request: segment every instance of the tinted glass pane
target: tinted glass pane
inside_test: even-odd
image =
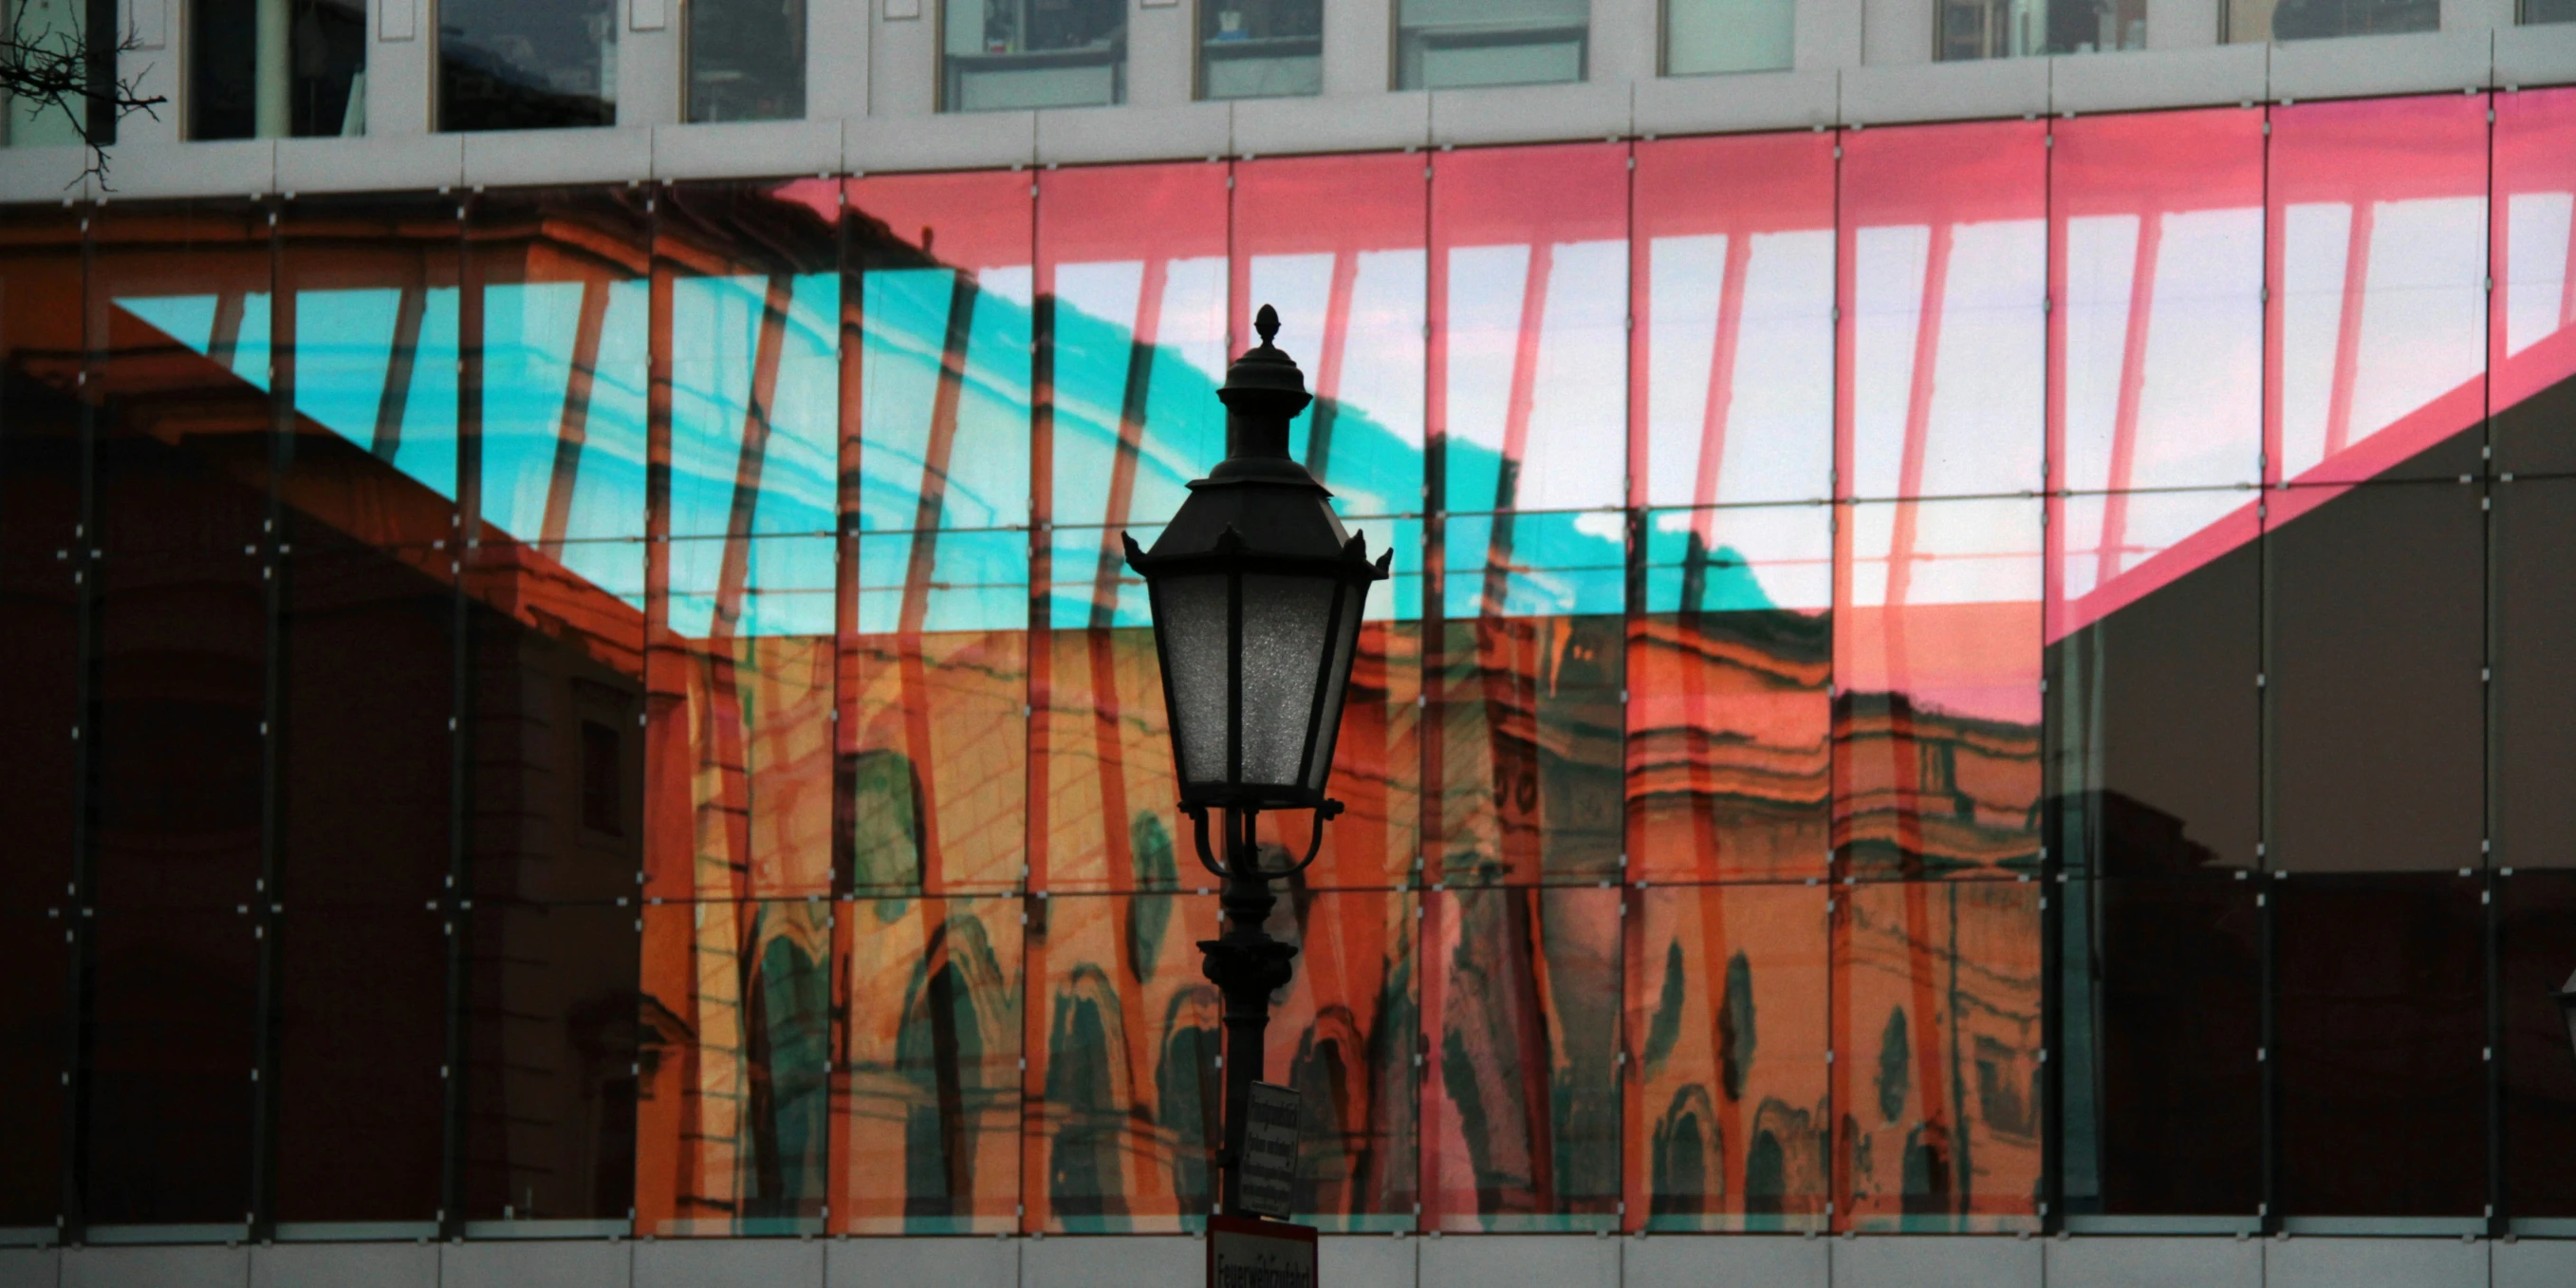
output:
[[[1844,368],[1842,491],[1858,498],[2023,493],[2041,481],[2045,399],[2046,169],[2045,127],[2033,122],[1892,129],[1852,134],[1843,142],[1839,359]]]
[[[1358,517],[1422,512],[1427,190],[1420,158],[1399,155],[1279,159],[1237,165],[1232,237],[1232,334],[1250,340],[1252,315],[1265,303],[1277,308],[1281,326],[1276,344],[1298,362],[1317,401],[1291,422],[1291,449],[1335,494],[1338,511]],[[1391,535],[1387,524],[1353,525],[1381,550]],[[1324,208],[1336,212],[1331,220],[1313,217]]]
[[[84,1213],[96,1224],[242,1224],[250,1215],[258,997],[259,946],[253,917],[228,908],[105,911],[93,920],[89,993]]]
[[[1423,1030],[1428,1049],[1422,1096],[1424,1228],[1449,1231],[1615,1229],[1621,1188],[1620,1131],[1621,891],[1596,888],[1435,890],[1423,897]]]
[[[2576,1180],[2562,1164],[2576,1144],[2576,1065],[2565,1015],[2553,997],[2576,971],[2576,881],[2561,873],[2517,874],[2501,881],[2501,1007],[2504,1019],[2504,1133],[2501,1142],[2508,1207],[2516,1216],[2557,1217],[2576,1215]]]
[[[271,259],[266,215],[249,204],[207,203],[95,215],[96,256],[87,315],[102,413],[94,448],[97,571],[95,829],[98,897],[110,907],[173,902],[228,909],[249,896],[259,875],[270,563],[264,481],[274,426],[270,393]]]
[[[2068,0],[1943,0],[1939,10],[1936,57],[1944,61],[2141,49],[2146,48],[2147,5],[2138,0],[2106,6]]]
[[[860,1233],[1005,1233],[1023,1228],[1023,901],[1016,899],[860,900],[842,904],[835,913],[848,1013],[842,1059],[848,1066],[847,1094],[832,1098],[831,1209],[834,1229]]]
[[[286,27],[282,44],[267,47],[260,37],[263,18],[256,0],[211,0],[191,8],[187,118],[192,139],[223,139],[358,135],[366,133],[364,79],[368,24],[365,6],[343,0],[290,0],[281,15]]]
[[[1627,1038],[1643,1086],[1625,1130],[1629,1227],[1653,1230],[1773,1230],[1822,1228],[1830,1182],[1827,1094],[1827,889],[1801,886],[1655,887],[1635,895],[1630,916],[1639,920],[1628,950]]]
[[[1397,7],[1397,88],[1412,90],[1579,81],[1586,77],[1590,0],[1401,0]]]
[[[805,113],[805,91],[807,15],[804,0],[735,0],[731,3],[702,1],[685,9],[689,20],[688,119],[695,122],[802,118]]]
[[[65,213],[0,223],[0,290],[26,303],[0,314],[0,621],[0,672],[11,677],[13,699],[0,707],[0,780],[18,785],[0,798],[0,833],[13,838],[14,858],[0,867],[0,912],[34,912],[66,902],[73,869],[77,748],[70,734],[78,718],[78,614],[82,448],[75,391],[81,350],[81,273],[77,224]]]
[[[1841,1117],[1837,1165],[1848,1186],[1837,1206],[1853,1228],[1883,1230],[2024,1230],[2036,1224],[2042,1134],[2039,886],[2024,881],[1866,882],[1845,888],[1835,910],[1834,1105]]]
[[[2485,1202],[2484,917],[2476,881],[2451,876],[2374,874],[2298,877],[2274,884],[2279,990],[2275,1020],[2282,1192],[2287,1212],[2297,1215],[2479,1215]]]
[[[2565,572],[2576,558],[2576,481],[2516,478],[2496,485],[2489,538],[2494,579],[2489,608],[2494,681],[2492,702],[2494,766],[2489,786],[2498,865],[2517,868],[2576,867],[2576,800],[2563,787],[2576,773],[2576,749],[2571,749],[2565,733],[2576,723],[2576,606],[2565,592]]]
[[[2430,31],[2439,27],[2439,6],[2426,0],[2230,0],[2222,14],[2226,40],[2242,42],[2288,41],[2320,37]]]
[[[2272,232],[2271,327],[2277,337],[2268,417],[2274,475],[2296,481],[2356,481],[2380,476],[2454,476],[2478,471],[2485,398],[2488,132],[2484,96],[2431,96],[2272,108],[2267,193]]]
[[[638,1087],[660,1087],[664,1061],[680,1062],[687,1040],[673,1011],[638,1001],[640,910],[608,904],[540,906],[479,902],[458,928],[468,939],[465,1088],[467,1153],[461,1161],[467,1220],[605,1220],[621,1233],[637,1196]]]
[[[2263,113],[2243,110],[2091,116],[2051,124],[2050,209],[2057,308],[2052,311],[2053,450],[2059,486],[2088,491],[2242,484],[2260,478],[2263,389]]]
[[[2272,784],[2271,864],[2291,870],[2449,870],[2480,864],[2483,756],[2482,489],[2453,483],[2370,485],[2346,491],[2305,514],[2282,520],[2307,493],[2275,493],[2268,582],[2271,662],[2267,678]]]
[[[431,1222],[439,1218],[443,1144],[449,948],[448,920],[421,901],[387,907],[336,904],[314,898],[291,904],[278,933],[278,1053],[276,1062],[275,1215],[280,1222]]]
[[[280,276],[291,340],[288,383],[294,407],[279,493],[287,505],[355,538],[374,544],[425,546],[457,538],[459,325],[462,207],[452,199],[308,198],[291,203],[281,223]]]
[[[2054,512],[2060,574],[2051,585],[2048,709],[2056,751],[2057,855],[2068,870],[2092,875],[2171,876],[2213,867],[2254,867],[2261,838],[2261,694],[2253,679],[2261,670],[2261,549],[2250,542],[2212,552],[2208,538],[2254,529],[2246,492],[2144,493],[2064,498]],[[2157,548],[2175,530],[2192,533],[2178,544]],[[2105,533],[2095,548],[2079,548],[2095,532]]]
[[[1784,506],[1649,513],[1646,612],[1628,625],[1627,784],[1629,818],[1627,856],[1634,876],[1655,881],[1822,876],[1829,856],[1832,514],[1820,506]]]
[[[2261,919],[2255,883],[2240,881],[2081,880],[2057,887],[2050,908],[2061,933],[2065,1180],[2069,1209],[2075,1215],[2255,1215],[2261,1202]]]
[[[1587,144],[1442,153],[1434,158],[1431,291],[1433,340],[1429,427],[1442,455],[1441,508],[1463,511],[1616,507],[1627,494],[1624,457],[1627,279],[1626,145]]]
[[[2576,284],[2570,282],[2571,248],[2576,248],[2576,101],[2576,90],[2533,90],[2494,97],[2491,223],[2497,261],[2489,333],[2496,468],[2509,472],[2576,472],[2576,436],[2568,433],[2576,357]],[[2576,11],[2562,11],[2560,20],[2576,20]]]
[[[1625,653],[1622,619],[1615,615],[1485,617],[1443,626],[1440,655],[1430,663],[1431,772],[1438,774],[1437,837],[1425,845],[1434,880],[1474,884],[1616,877],[1623,840],[1621,732]]]
[[[1184,1217],[1209,1212],[1214,1200],[1210,1147],[1221,1125],[1222,1084],[1217,1062],[1222,1000],[1200,974],[1196,942],[1217,933],[1216,903],[1207,898],[1143,894],[1049,898],[1029,903],[1028,962],[1032,1033],[1045,1033],[1043,1051],[1032,1051],[1024,1085],[1030,1098],[1028,1220],[1049,1231],[1106,1233],[1177,1231]]]
[[[1347,809],[1325,829],[1321,854],[1304,878],[1309,885],[1322,888],[1402,884],[1421,862],[1422,634],[1418,624],[1368,621],[1361,628],[1326,796],[1342,802]],[[1311,838],[1311,825],[1303,814],[1270,815],[1271,838],[1286,851],[1301,857]]]
[[[1835,844],[1852,870],[1866,875],[1929,874],[2033,867],[2040,846],[2041,503],[2033,499],[1868,503],[1850,507],[1838,562],[1835,646]]]
[[[1268,927],[1273,935],[1300,945],[1296,976],[1273,1005],[1262,1080],[1294,1088],[1302,1098],[1301,1150],[1294,1203],[1301,1220],[1326,1228],[1360,1231],[1410,1227],[1418,1179],[1416,1127],[1417,1087],[1409,1062],[1394,1055],[1412,1046],[1420,1035],[1415,964],[1416,897],[1398,889],[1289,894],[1280,901]]]
[[[1680,0],[1665,9],[1664,70],[1669,75],[1787,69],[1792,65],[1795,31],[1795,6],[1782,0]]]
[[[706,902],[653,904],[643,910],[642,991],[651,1072],[637,1088],[636,1230],[661,1236],[808,1233],[820,1230],[826,1198],[827,1088],[830,1065],[833,904],[821,901]]]
[[[1189,884],[1197,885],[1189,824],[1180,817],[1160,672],[1150,627],[1128,626],[1111,629],[1063,630],[1041,636],[1033,685],[1039,712],[1029,737],[1043,769],[1030,791],[1044,793],[1041,817],[1033,818],[1032,885],[1053,890],[1171,889],[1184,880],[1183,864],[1190,866]]]
[[[439,40],[439,130],[453,131],[613,125],[616,116],[618,7],[608,0],[448,0],[437,9]]]
[[[1047,6],[977,3],[973,0],[944,0],[942,110],[963,111],[1106,105],[1124,101],[1126,49],[1126,6],[1118,0],[1072,0]]]
[[[1833,453],[1834,159],[1829,136],[1818,134],[1675,140],[1641,144],[1636,149],[1633,299],[1642,317],[1632,340],[1633,407],[1643,409],[1641,476],[1631,481],[1630,495],[1660,506],[1818,499],[1832,494]]]
[[[11,1141],[11,1166],[0,1170],[0,1226],[50,1227],[65,1211],[60,1192],[70,1030],[65,1011],[69,982],[69,933],[61,918],[14,910],[0,914],[0,1137]]]
[[[1215,99],[1317,94],[1322,88],[1323,0],[1230,0],[1201,8],[1201,97]]]

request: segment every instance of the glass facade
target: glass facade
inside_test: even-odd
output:
[[[1269,1076],[1305,1092],[1299,1208],[1342,1232],[2382,1228],[2428,1234],[2575,1217],[2576,1066],[2549,992],[2573,969],[2565,565],[2576,552],[2576,287],[2569,275],[2576,90],[1939,126],[1056,170],[29,208],[0,215],[0,650],[19,686],[0,718],[10,856],[0,864],[0,1228],[185,1239],[263,1234],[1098,1234],[1190,1229],[1210,1207],[1221,1002],[1197,971],[1216,903],[1188,850],[1141,588],[1119,558],[1223,451],[1217,384],[1264,302],[1317,394],[1291,445],[1396,568],[1369,608],[1331,792],[1350,806],[1270,927],[1302,950],[1270,1031]]]

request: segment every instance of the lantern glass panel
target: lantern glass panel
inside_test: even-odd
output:
[[[1309,790],[1322,793],[1330,775],[1341,717],[1355,658],[1355,652],[1368,586],[1367,582],[1353,581],[1338,584],[1341,607],[1335,626],[1336,637],[1332,642],[1333,653],[1324,675],[1326,690],[1315,736],[1315,750],[1307,766],[1305,785]]]
[[[1167,673],[1180,775],[1186,783],[1225,782],[1229,712],[1230,663],[1228,643],[1229,578],[1219,573],[1173,577],[1156,586],[1159,610],[1156,615]]]
[[[1244,576],[1242,682],[1242,782],[1295,788],[1305,784],[1306,757],[1318,686],[1324,680],[1338,583],[1333,577],[1256,574]]]

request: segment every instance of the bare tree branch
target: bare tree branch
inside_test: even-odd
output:
[[[96,50],[81,29],[57,29],[48,17],[31,20],[31,4],[15,0],[6,32],[0,35],[0,90],[19,103],[21,120],[37,119],[47,112],[59,112],[70,122],[88,157],[87,165],[71,184],[96,175],[101,191],[109,190],[108,148],[113,145],[116,123],[138,110],[158,120],[157,107],[167,101],[164,95],[141,96],[135,80],[116,75],[116,55],[142,49],[139,30],[130,25],[112,50]]]

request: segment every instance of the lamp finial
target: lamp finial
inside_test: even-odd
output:
[[[1259,308],[1254,324],[1263,348],[1275,347],[1274,340],[1280,324],[1277,313],[1271,305],[1265,303]]]

